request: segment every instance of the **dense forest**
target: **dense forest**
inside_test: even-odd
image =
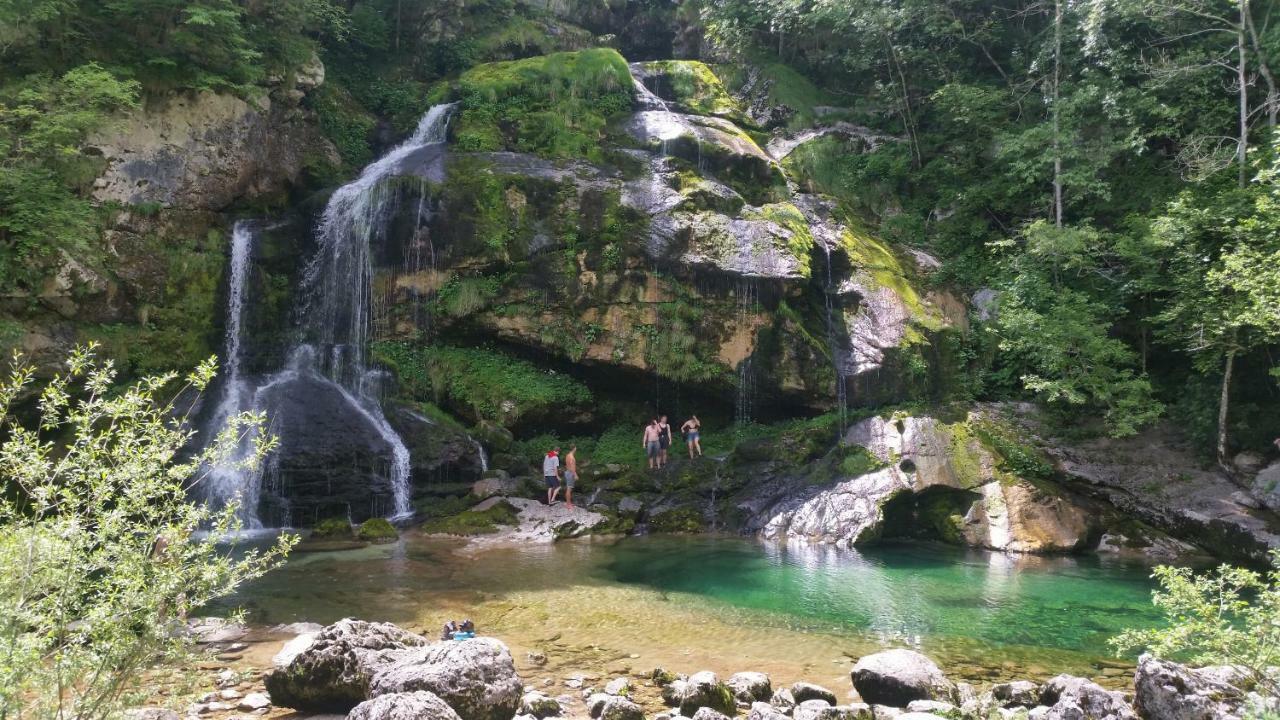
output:
[[[1244,0],[1107,0],[995,3],[966,0],[736,0],[581,2],[572,13],[588,30],[548,21],[547,8],[505,0],[108,0],[10,0],[0,4],[0,280],[15,294],[42,285],[60,251],[103,252],[95,238],[102,211],[86,198],[98,159],[79,150],[84,138],[117,112],[174,90],[218,90],[253,99],[318,52],[330,75],[323,91],[307,98],[342,157],[341,167],[314,167],[314,184],[329,184],[360,166],[427,107],[435,84],[479,63],[603,42],[619,43],[629,58],[696,54],[709,61],[750,62],[801,81],[777,83],[776,95],[807,122],[854,122],[898,138],[864,153],[841,153],[834,138],[808,149],[811,183],[861,209],[887,239],[936,254],[943,262],[933,281],[996,298],[998,313],[968,340],[964,396],[976,399],[1035,398],[1064,420],[1124,436],[1162,416],[1174,419],[1220,460],[1239,449],[1265,447],[1278,428],[1276,351],[1280,336],[1280,224],[1272,134],[1280,108],[1275,66],[1280,60],[1280,20],[1275,3]],[[655,31],[593,38],[591,23],[603,17]]]

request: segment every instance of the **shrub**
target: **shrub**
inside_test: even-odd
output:
[[[352,538],[353,534],[353,529],[349,521],[343,518],[329,518],[320,522],[312,528],[311,539],[321,539],[325,540],[348,539]]]
[[[356,532],[357,539],[378,543],[387,542],[393,542],[399,538],[398,532],[390,522],[382,518],[372,518],[361,523]]]
[[[0,378],[0,475],[7,485],[0,497],[0,717],[103,718],[118,713],[132,698],[128,696],[143,669],[164,659],[191,668],[189,638],[172,630],[189,612],[225,595],[279,563],[297,538],[283,534],[270,549],[229,554],[213,540],[240,529],[236,502],[218,511],[186,499],[210,468],[227,462],[244,441],[254,450],[240,466],[254,466],[274,443],[261,434],[262,415],[248,414],[232,418],[207,449],[191,457],[181,454],[194,440],[194,431],[172,401],[159,400],[157,395],[176,381],[175,372],[151,377],[117,388],[113,365],[96,361],[92,345],[73,351],[63,371],[38,392],[38,429],[25,428],[13,413],[16,403],[32,394],[33,370],[17,362],[7,378]],[[183,389],[203,390],[216,372],[212,359],[190,374]]]
[[[1116,652],[1148,651],[1158,656],[1182,660],[1197,665],[1232,665],[1246,672],[1259,692],[1269,697],[1280,697],[1280,682],[1273,669],[1280,665],[1280,551],[1272,551],[1273,569],[1265,574],[1224,564],[1211,572],[1198,574],[1189,569],[1166,566],[1156,567],[1154,574],[1162,589],[1153,593],[1153,602],[1165,615],[1167,626],[1143,630],[1131,629],[1110,641]]]

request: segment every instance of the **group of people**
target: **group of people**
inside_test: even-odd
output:
[[[543,462],[543,472],[547,493],[547,506],[556,504],[562,484],[565,491],[566,506],[570,509],[574,508],[572,496],[574,487],[578,478],[576,455],[577,445],[571,445],[569,452],[564,456],[563,466],[560,459],[561,448],[557,446],[546,455]]]
[[[578,478],[578,471],[576,455],[577,445],[570,445],[568,452],[561,459],[561,448],[557,446],[547,452],[543,460],[543,475],[546,488],[546,504],[550,507],[558,502],[560,491],[564,490],[566,507],[573,509],[573,491]],[[664,468],[668,461],[668,452],[672,442],[672,430],[667,417],[663,415],[652,420],[644,429],[642,445],[647,457],[649,470]],[[693,414],[680,428],[688,449],[690,459],[702,456],[700,441],[700,420]]]
[[[664,467],[668,461],[668,452],[672,442],[672,430],[666,414],[652,420],[644,429],[642,444],[648,460],[648,469],[655,470]],[[700,444],[700,420],[693,414],[680,428],[687,446],[690,459],[703,454]]]
[[[460,640],[469,639],[475,637],[475,625],[470,619],[466,619],[462,623],[452,620],[446,622],[443,628],[441,640]]]

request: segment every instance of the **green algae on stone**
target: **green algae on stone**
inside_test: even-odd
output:
[[[519,511],[507,501],[500,501],[483,510],[468,509],[454,515],[436,518],[425,523],[422,527],[425,532],[430,533],[468,536],[495,533],[502,526],[513,526],[519,522]]]
[[[613,49],[591,49],[481,65],[468,70],[457,80],[456,91],[461,103],[461,113],[454,123],[453,134],[457,149],[465,152],[511,150],[552,158],[602,159],[601,141],[609,118],[630,109],[634,91],[630,71],[624,59]]]
[[[727,117],[737,120],[745,118],[737,101],[728,93],[720,79],[710,67],[701,61],[691,60],[659,60],[642,63],[641,68],[652,77],[652,81],[657,87],[654,93],[697,114]]]
[[[381,518],[371,518],[360,524],[356,530],[356,539],[377,543],[393,542],[399,538],[399,534],[388,520]]]

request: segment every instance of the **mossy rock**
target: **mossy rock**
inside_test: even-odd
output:
[[[516,525],[519,521],[519,511],[512,505],[504,501],[500,501],[482,510],[470,509],[452,516],[442,517],[429,521],[423,525],[423,530],[429,533],[458,535],[465,536],[496,533],[499,527]]]
[[[352,539],[354,535],[352,526],[349,521],[344,518],[329,518],[318,523],[312,528],[310,539],[323,540],[335,540]]]
[[[692,60],[657,60],[638,64],[637,74],[648,89],[665,101],[676,103],[684,110],[697,114],[724,117],[740,122],[746,122],[747,118],[738,103],[726,89],[718,76],[703,62]]]
[[[702,513],[693,507],[678,507],[651,516],[649,523],[650,532],[657,533],[674,534],[678,533],[689,534],[703,532],[705,525]]]
[[[371,518],[360,524],[356,531],[356,535],[358,539],[380,544],[393,542],[399,539],[399,534],[393,525],[384,518]]]

